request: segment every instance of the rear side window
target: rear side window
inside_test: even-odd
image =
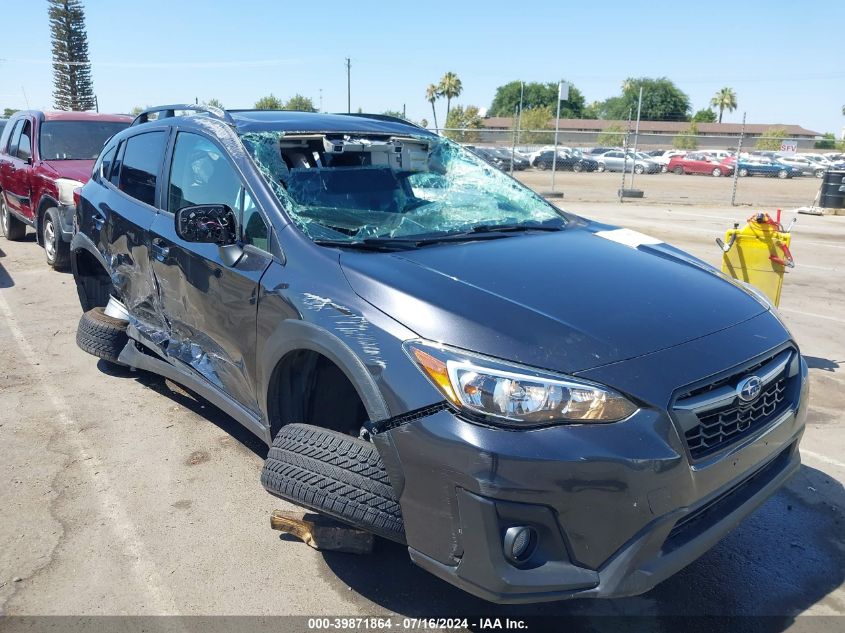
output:
[[[94,171],[94,175],[99,179],[108,180],[111,172],[111,168],[116,154],[117,145],[112,145],[111,147],[107,148],[100,157]]]
[[[119,185],[119,179],[123,155],[127,143],[123,140],[118,147],[116,156],[112,164],[108,179],[110,183],[116,187]]]
[[[157,131],[132,136],[126,140],[126,145],[123,155],[118,184],[119,189],[128,195],[148,205],[155,206],[155,196],[158,177],[166,143],[166,136],[163,131]]]

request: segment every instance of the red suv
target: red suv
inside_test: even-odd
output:
[[[127,127],[133,119],[128,116],[81,112],[58,112],[22,111],[13,115],[6,124],[0,139],[0,229],[8,240],[20,240],[25,236],[27,224],[35,228],[38,242],[45,248],[48,264],[57,269],[63,268],[68,264],[74,207],[73,191],[88,181],[95,161],[105,142],[114,134]]]

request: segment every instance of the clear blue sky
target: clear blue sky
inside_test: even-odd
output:
[[[127,111],[135,106],[219,98],[227,107],[251,107],[257,98],[271,92],[284,99],[298,92],[311,97],[318,106],[321,88],[325,111],[346,111],[345,56],[352,59],[352,108],[375,112],[406,107],[410,117],[432,119],[424,88],[451,69],[463,80],[464,92],[457,102],[489,107],[496,87],[511,80],[542,81],[571,80],[591,102],[616,94],[627,76],[667,76],[691,97],[694,110],[706,106],[718,88],[732,86],[738,95],[739,110],[725,115],[725,121],[739,122],[745,110],[751,123],[792,123],[839,136],[845,121],[845,66],[842,62],[845,6],[842,0],[661,2],[535,0],[528,2],[435,0],[380,2],[375,0],[290,2],[253,0],[219,2],[187,0],[125,2],[110,0],[85,0],[94,85],[102,111]],[[0,107],[25,107],[24,90],[31,107],[51,107],[52,84],[47,6],[43,0],[4,0],[0,9]],[[445,103],[438,104],[440,118],[445,115]]]

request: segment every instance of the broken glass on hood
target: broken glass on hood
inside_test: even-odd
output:
[[[282,132],[245,133],[244,144],[296,225],[311,239],[340,245],[393,240],[425,240],[505,229],[560,228],[566,224],[565,216],[535,193],[450,140],[429,135],[405,136],[338,134],[286,134]]]

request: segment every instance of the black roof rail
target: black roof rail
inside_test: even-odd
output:
[[[174,104],[151,107],[145,109],[136,116],[130,127],[148,122],[151,114],[158,113],[160,118],[176,117],[176,111],[186,111],[206,113],[217,119],[225,122],[230,125],[235,126],[236,124],[234,120],[226,110],[212,106],[193,104]]]
[[[403,118],[384,114],[377,114],[359,113],[335,113],[345,116],[349,116],[374,119],[383,121],[400,123],[428,131],[430,131],[416,123]]]

